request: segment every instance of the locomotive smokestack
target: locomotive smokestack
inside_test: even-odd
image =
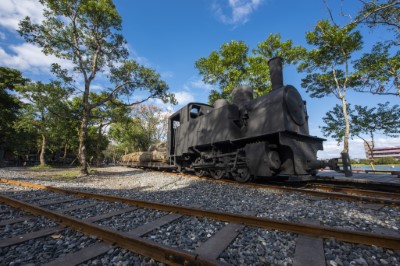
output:
[[[270,71],[270,77],[272,85],[272,90],[274,90],[279,88],[283,86],[283,81],[282,62],[282,58],[278,57],[273,57],[275,58],[271,58],[268,62]]]

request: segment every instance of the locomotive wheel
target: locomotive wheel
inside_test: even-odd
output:
[[[195,169],[195,175],[199,177],[203,177],[204,176],[207,174],[207,171],[202,169]],[[196,164],[202,163],[204,161],[200,158],[196,158],[195,163]]]
[[[226,173],[226,171],[221,169],[210,169],[210,173],[211,177],[218,180],[224,177]]]
[[[251,180],[251,175],[248,168],[246,167],[242,168],[240,168],[232,171],[231,173],[234,179],[235,180],[239,182],[243,183],[247,182]]]

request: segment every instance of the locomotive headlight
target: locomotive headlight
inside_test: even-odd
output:
[[[306,121],[306,115],[304,107],[304,103],[298,91],[294,87],[289,85],[285,87],[285,96],[284,96],[286,108],[288,113],[291,118],[297,125],[302,126]]]

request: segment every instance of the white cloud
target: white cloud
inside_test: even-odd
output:
[[[175,97],[179,105],[185,105],[190,102],[194,102],[195,100],[194,96],[187,92],[184,91],[180,92],[175,92]]]
[[[10,30],[14,30],[18,29],[18,25],[19,21],[23,19],[28,15],[33,23],[38,23],[42,21],[44,17],[43,16],[43,6],[36,0],[1,0],[0,9],[0,25]]]
[[[161,78],[165,79],[169,78],[173,78],[174,77],[174,73],[171,71],[165,71],[160,73]]]
[[[324,150],[318,152],[318,157],[322,159],[336,158],[340,157],[340,154],[343,149],[342,142],[339,146],[335,140],[331,139],[324,142],[323,147],[324,145]],[[350,155],[351,158],[366,158],[365,154],[364,143],[361,139],[357,138],[349,141],[349,145]],[[382,136],[382,137],[375,138],[375,147],[377,148],[381,147],[400,146],[400,138],[390,138]]]
[[[244,24],[249,20],[249,16],[259,7],[263,0],[228,0],[228,8],[224,7],[218,2],[214,2],[212,6],[214,13],[219,20],[225,24],[232,25]],[[230,15],[226,15],[227,12]]]
[[[17,69],[21,71],[26,71],[44,73],[49,73],[51,64],[54,63],[58,63],[64,67],[68,69],[72,69],[72,62],[62,60],[53,56],[47,56],[42,53],[40,48],[28,43],[24,43],[19,45],[12,45],[8,48],[15,54],[8,54],[4,49],[0,48],[0,64],[4,65],[8,67]]]
[[[187,91],[194,89],[201,89],[206,91],[209,92],[213,89],[213,88],[214,87],[209,84],[205,84],[201,79],[197,79],[199,80],[190,81],[183,85],[183,89]]]
[[[91,87],[91,90],[95,91],[100,92],[105,90],[105,87],[103,85],[97,84],[91,84],[90,89]]]
[[[0,40],[5,40],[6,38],[6,37],[5,33],[1,32],[0,33]]]
[[[127,44],[126,47],[128,50],[130,57],[137,62],[142,65],[147,67],[151,67],[152,65],[150,61],[150,60],[145,57],[139,55],[139,54],[131,45]]]

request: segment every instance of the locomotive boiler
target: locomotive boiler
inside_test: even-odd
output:
[[[324,139],[309,135],[308,120],[306,105],[296,88],[290,85],[283,85],[282,60],[278,57],[270,60],[269,64],[272,87],[272,91],[253,100],[253,89],[249,87],[236,88],[233,92],[231,103],[224,99],[217,100],[213,106],[201,103],[190,103],[170,116],[168,123],[167,156],[169,165],[175,167],[179,171],[187,170],[193,171],[199,176],[209,174],[216,179],[230,177],[241,182],[246,182],[255,177],[290,176],[305,176],[314,174],[317,169],[325,166],[325,162],[317,160],[317,151],[323,149],[323,143]]]

